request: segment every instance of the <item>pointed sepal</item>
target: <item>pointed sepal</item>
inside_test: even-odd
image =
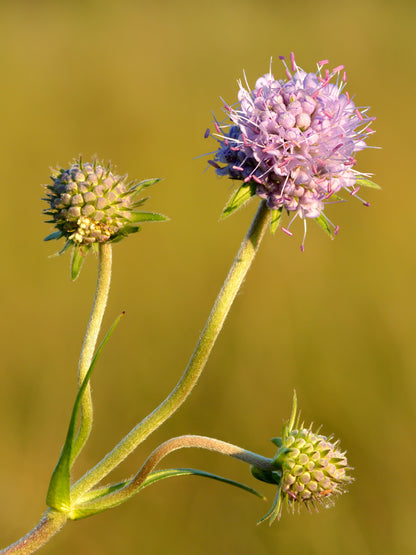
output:
[[[89,247],[77,245],[74,245],[71,261],[71,278],[73,282],[78,278],[87,253],[88,253]]]
[[[53,232],[47,236],[42,240],[46,241],[57,240],[64,236],[62,232],[58,230],[58,231]]]
[[[249,201],[256,193],[257,185],[251,182],[249,183],[245,183],[240,186],[234,194],[233,194],[224,208],[223,213],[222,211],[221,219],[225,219]]]
[[[270,484],[279,485],[281,481],[282,473],[276,469],[276,471],[270,470],[263,470],[257,467],[253,466],[250,469],[251,473],[256,479]]]
[[[275,520],[280,518],[280,513],[281,515],[283,497],[282,497],[280,488],[279,486],[271,508],[256,524],[260,524],[269,518],[269,525],[271,525]]]
[[[62,255],[65,251],[73,245],[73,244],[71,241],[67,240],[61,250],[51,255],[49,255],[49,258],[57,257]]]
[[[377,184],[366,177],[362,176],[358,176],[356,180],[356,185],[362,187],[366,187],[381,190],[381,187]]]
[[[153,178],[149,179],[143,180],[139,182],[132,186],[131,191],[134,191],[136,195],[138,193],[144,189],[154,185],[162,180],[160,179],[162,178]]]
[[[313,219],[323,231],[332,239],[334,239],[334,234],[327,220],[322,213],[317,217]]]
[[[274,234],[280,225],[283,207],[280,208],[275,210],[272,210],[270,228],[272,234]]]
[[[153,185],[161,181],[163,179],[161,178],[148,178],[150,179],[146,179],[139,182],[136,187],[139,188],[143,189]]]
[[[130,217],[129,220],[131,223],[137,223],[157,221],[167,221],[170,219],[165,216],[161,214],[156,213],[144,212],[132,212]]]

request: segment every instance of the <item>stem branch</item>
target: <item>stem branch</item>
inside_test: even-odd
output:
[[[257,467],[263,470],[276,470],[272,463],[272,459],[267,458],[232,444],[217,439],[204,436],[192,435],[184,435],[179,437],[173,438],[168,440],[156,448],[147,459],[139,471],[125,487],[107,496],[96,503],[96,507],[102,510],[106,508],[114,507],[133,495],[139,490],[152,470],[156,467],[163,458],[174,451],[184,448],[200,448],[216,452],[220,454],[227,455]],[[88,509],[94,509],[94,503],[88,503]]]
[[[249,268],[256,254],[270,220],[270,212],[265,201],[262,201],[245,238],[242,243],[212,310],[183,376],[168,397],[149,415],[133,428],[125,438],[101,461],[74,485],[71,495],[74,501],[99,482],[124,460],[138,445],[174,413],[183,403],[189,395],[197,382],[203,370],[233,302],[243,282]]]

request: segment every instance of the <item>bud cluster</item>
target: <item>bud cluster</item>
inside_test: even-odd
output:
[[[289,432],[285,441],[274,459],[274,464],[281,468],[282,474],[280,486],[282,494],[287,497],[288,504],[293,508],[301,502],[312,505],[316,502],[327,504],[332,502],[333,496],[345,492],[346,485],[353,480],[347,473],[350,468],[344,452],[340,451],[338,441],[334,443],[323,435],[318,435],[305,428],[298,430],[293,430]]]
[[[52,217],[52,221],[62,236],[73,243],[79,245],[90,245],[96,242],[100,243],[118,238],[121,234],[125,235],[138,229],[132,226],[134,220],[132,216],[133,210],[144,201],[135,202],[134,197],[137,193],[137,184],[133,182],[127,183],[126,176],[121,177],[112,173],[110,166],[106,168],[96,163],[84,163],[80,160],[72,164],[69,169],[55,170],[51,176],[53,184],[46,186],[48,193],[46,199],[50,207],[44,212]]]
[[[292,512],[303,505],[309,508],[318,508],[318,504],[328,507],[333,504],[334,497],[347,491],[347,486],[354,480],[348,473],[352,469],[348,464],[345,452],[340,451],[339,441],[334,442],[332,437],[328,438],[312,431],[311,427],[307,429],[300,422],[300,416],[297,412],[297,399],[294,393],[292,413],[289,421],[283,425],[282,437],[271,439],[278,448],[276,455],[271,461],[271,468],[266,470],[253,466],[251,470],[253,476],[259,480],[279,486],[272,508],[259,522],[269,519],[270,525],[276,518],[280,518],[284,501]]]

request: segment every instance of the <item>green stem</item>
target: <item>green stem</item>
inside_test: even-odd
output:
[[[98,272],[96,290],[90,317],[80,355],[78,367],[78,387],[80,387],[90,366],[94,353],[98,336],[107,302],[111,279],[112,251],[111,244],[105,243],[99,244],[99,253]],[[82,398],[81,407],[81,418],[80,427],[74,443],[71,460],[71,464],[74,462],[88,439],[92,428],[93,420],[93,410],[90,386],[89,383]]]
[[[270,220],[270,212],[264,200],[262,201],[246,236],[242,243],[232,266],[219,294],[203,331],[186,369],[182,377],[172,392],[156,409],[134,428],[129,433],[110,453],[74,485],[70,495],[74,501],[99,482],[124,460],[138,445],[174,413],[183,403],[189,395],[197,382],[203,370],[233,302],[243,282],[249,268],[255,256]]]
[[[0,551],[1,555],[17,554],[22,555],[27,555],[33,553],[49,541],[49,539],[61,529],[67,520],[67,516],[50,508],[45,514],[36,527],[25,536],[13,544]]]
[[[112,255],[111,244],[104,243],[99,245],[99,256],[97,286],[90,317],[80,355],[78,367],[78,387],[80,387],[91,364],[93,358],[97,340],[107,302],[111,278],[111,269]],[[44,545],[65,523],[68,517],[64,513],[49,509],[36,527],[25,536],[12,545],[4,549],[0,553],[4,555],[14,553],[23,555],[32,553]],[[75,460],[85,444],[91,431],[93,419],[93,412],[90,385],[88,384],[81,402],[81,418],[80,427],[74,443],[71,460],[71,465]]]
[[[217,439],[204,436],[192,435],[186,435],[174,438],[168,440],[156,448],[150,455],[134,478],[131,479],[125,487],[115,492],[108,495],[95,503],[87,503],[88,509],[104,510],[120,504],[140,490],[147,477],[163,458],[174,451],[184,448],[199,448],[212,451],[235,458],[266,471],[271,471],[276,469],[272,464],[272,459],[262,456],[237,446]],[[77,509],[82,510],[82,503]]]

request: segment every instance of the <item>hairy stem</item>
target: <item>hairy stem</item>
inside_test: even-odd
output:
[[[183,376],[170,394],[156,409],[134,428],[130,432],[110,453],[74,485],[71,494],[74,501],[100,481],[116,467],[147,437],[174,413],[183,403],[189,395],[197,382],[203,370],[234,300],[253,261],[270,220],[270,212],[264,200],[262,201],[246,236],[242,243],[212,310]]]
[[[96,290],[92,308],[85,336],[80,355],[78,367],[78,387],[80,387],[90,366],[94,353],[98,336],[107,302],[110,287],[111,277],[112,255],[112,248],[111,244],[105,243],[99,244],[99,253],[98,272]],[[71,463],[73,463],[87,441],[91,431],[93,422],[93,409],[91,395],[90,384],[89,383],[82,398],[81,407],[81,418],[80,427],[73,447]]]
[[[264,470],[276,470],[272,463],[272,459],[267,458],[232,444],[213,438],[195,435],[184,435],[179,437],[173,438],[165,442],[153,451],[134,478],[122,489],[107,496],[96,503],[88,503],[88,509],[98,508],[102,510],[106,508],[114,507],[133,495],[139,490],[148,476],[163,458],[174,451],[184,448],[200,448],[212,451],[235,458]]]
[[[107,302],[111,278],[111,272],[112,252],[110,244],[103,243],[99,245],[99,256],[97,286],[90,317],[80,355],[78,367],[78,387],[80,387],[90,366],[93,358],[97,340]],[[37,526],[25,536],[12,545],[4,549],[0,553],[5,554],[17,553],[22,555],[32,553],[44,545],[65,523],[68,517],[64,514],[49,508]],[[81,402],[81,418],[80,427],[74,443],[71,461],[73,463],[85,444],[91,431],[93,418],[93,412],[90,385],[88,384]]]
[[[42,518],[37,526],[25,536],[13,544],[0,551],[1,555],[17,554],[22,555],[27,555],[33,553],[47,543],[51,537],[57,533],[63,526],[67,520],[67,516],[59,512],[52,509],[49,509]]]

